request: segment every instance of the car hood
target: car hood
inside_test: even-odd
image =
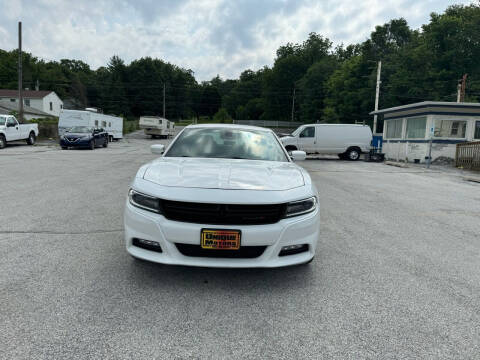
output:
[[[195,188],[237,190],[287,190],[305,185],[301,169],[291,162],[260,161],[254,160],[174,158],[161,158],[154,161],[147,167],[143,176],[144,179],[163,186]]]

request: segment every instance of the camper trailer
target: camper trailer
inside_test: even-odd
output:
[[[123,138],[123,120],[121,117],[117,117],[94,112],[90,110],[62,110],[59,117],[58,130],[59,136],[62,136],[66,130],[75,126],[86,126],[96,128],[103,128],[108,134],[109,141],[119,140],[119,139]]]
[[[150,136],[154,138],[160,137],[167,138],[175,134],[175,126],[173,122],[161,117],[149,116],[141,116],[139,122],[140,129],[144,129],[145,134]]]

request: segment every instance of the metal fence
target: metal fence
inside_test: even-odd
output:
[[[278,128],[279,127],[295,128],[300,126],[304,124],[300,122],[283,121],[271,120],[233,120],[233,124],[246,125],[257,126]]]
[[[461,143],[456,145],[456,157],[455,161],[456,167],[462,167],[466,169],[475,170],[480,171],[480,142],[468,142],[466,143]]]

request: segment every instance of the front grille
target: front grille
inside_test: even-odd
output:
[[[271,224],[278,222],[284,215],[286,208],[286,204],[260,205],[245,205],[200,203],[184,202],[166,200],[162,200],[162,210],[165,217],[170,220],[195,223],[222,225],[248,225]]]
[[[237,250],[226,250],[204,249],[199,245],[195,245],[187,244],[175,243],[177,248],[182,255],[192,257],[199,257],[222,258],[256,258],[262,255],[266,248],[266,246],[244,246]]]

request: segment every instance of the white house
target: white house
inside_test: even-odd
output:
[[[46,91],[42,90],[38,91],[30,90],[23,90],[23,95],[24,105],[32,108],[37,109],[45,113],[58,117],[60,114],[60,112],[63,108],[63,101],[59,98],[55,92],[51,91]],[[0,100],[7,100],[14,104],[16,103],[18,109],[18,90],[0,89]]]
[[[469,141],[480,141],[480,103],[461,103],[428,101],[374,111],[369,114],[384,115],[383,145],[382,149],[387,159],[424,162],[429,154],[429,145],[431,140],[432,146],[431,155],[433,160],[441,156],[455,159],[456,144]]]
[[[24,120],[28,120],[42,118],[53,118],[54,116],[37,109],[25,105],[23,111],[24,109],[23,116]],[[11,102],[7,99],[0,99],[0,114],[4,114],[7,115],[13,112],[18,112],[18,103]]]

